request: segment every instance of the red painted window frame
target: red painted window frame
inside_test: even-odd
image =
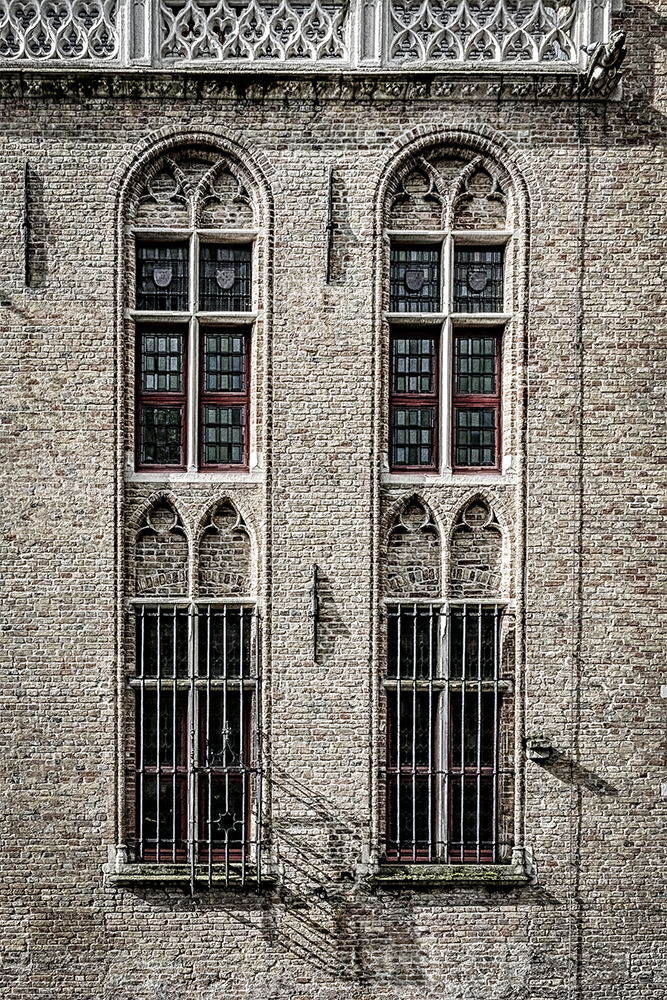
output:
[[[188,419],[188,372],[189,356],[188,352],[189,326],[186,322],[177,323],[153,324],[147,321],[136,323],[135,350],[135,466],[138,472],[186,471],[186,450]],[[141,339],[143,335],[159,331],[168,336],[169,332],[183,334],[183,391],[179,393],[173,392],[151,392],[143,390],[142,381],[142,358]],[[141,419],[142,411],[145,406],[166,407],[182,406],[180,454],[181,462],[177,465],[141,464]]]
[[[501,406],[502,384],[502,344],[504,327],[454,327],[452,334],[452,381],[451,446],[452,471],[458,475],[498,474],[501,470],[502,419]],[[459,337],[473,337],[476,336],[487,338],[494,337],[497,343],[496,358],[496,391],[492,394],[469,394],[457,392],[456,384],[457,380],[458,358],[457,346]],[[456,446],[457,412],[466,409],[493,409],[495,413],[495,464],[491,466],[484,465],[468,466],[459,465],[456,460]]]
[[[390,332],[389,355],[389,462],[391,474],[437,473],[439,468],[440,402],[440,365],[439,360],[441,333],[441,325],[409,326],[394,326]],[[394,437],[394,409],[405,407],[432,407],[434,411],[433,432],[433,459],[430,465],[394,465],[393,461]],[[434,352],[433,391],[429,393],[399,393],[394,390],[394,355],[393,346],[396,339],[434,339]]]
[[[199,471],[228,471],[248,472],[249,468],[249,432],[252,324],[240,324],[232,326],[210,326],[199,323],[199,352],[198,405],[199,423],[197,449]],[[204,337],[208,334],[221,332],[232,335],[235,331],[241,332],[245,339],[245,375],[243,391],[213,392],[205,390],[204,385],[205,376],[204,365]],[[243,407],[245,415],[244,452],[244,463],[213,464],[204,462],[203,419],[205,405],[214,405]]]

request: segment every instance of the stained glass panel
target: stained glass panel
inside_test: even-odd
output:
[[[142,244],[137,245],[136,274],[137,287],[136,300],[136,308],[140,310],[163,311],[186,311],[188,307],[188,243],[170,244],[166,243]]]
[[[249,311],[251,307],[251,246],[235,245],[225,246],[203,243],[200,248],[200,300],[199,307],[202,311],[233,312]]]

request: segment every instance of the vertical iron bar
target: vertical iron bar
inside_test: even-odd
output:
[[[195,644],[198,637],[198,623],[196,619],[196,607],[190,605],[188,612],[188,702],[189,743],[187,785],[188,813],[188,848],[190,868],[190,886],[191,896],[195,894],[196,869],[197,819],[196,813],[198,798],[198,792],[196,768],[197,740],[196,728],[197,724],[196,684],[195,679]]]
[[[244,628],[245,624],[245,608],[241,607],[239,611],[240,619],[239,625],[240,637],[240,669],[239,692],[239,764],[242,783],[241,824],[241,883],[245,885],[247,823],[246,806],[247,763],[245,759],[245,725],[244,702],[245,664]]]
[[[208,839],[208,885],[212,887],[213,839],[212,792],[213,763],[210,750],[210,731],[211,697],[212,693],[211,684],[211,605],[207,604],[206,611],[207,647],[206,654],[206,733],[205,758],[207,782],[207,814],[206,818]]]
[[[172,750],[172,863],[176,863],[177,857],[177,835],[176,830],[177,814],[177,689],[177,622],[175,619],[172,637],[172,736],[171,742]]]
[[[140,686],[140,711],[139,740],[140,744],[139,753],[139,810],[138,851],[140,860],[144,861],[144,824],[145,806],[144,802],[145,788],[145,717],[146,713],[145,694],[145,617],[146,607],[141,605],[141,619]]]
[[[260,700],[262,687],[261,682],[261,658],[260,653],[261,631],[259,614],[256,610],[254,614],[255,624],[255,720],[257,754],[256,765],[256,820],[255,824],[257,891],[260,891],[262,874],[261,868],[262,860],[262,801],[263,767],[262,744],[262,720],[260,710]]]
[[[480,864],[481,856],[481,760],[482,744],[481,740],[482,734],[482,605],[478,604],[478,628],[477,683],[477,740],[476,813],[476,861]]]
[[[158,617],[157,646],[158,653],[157,662],[156,713],[156,860],[159,864],[161,858],[161,789],[161,701],[162,667],[161,624],[161,608],[158,608]]]
[[[461,699],[461,724],[460,751],[461,756],[460,763],[460,829],[459,833],[460,839],[459,849],[461,864],[464,860],[464,815],[465,793],[465,702],[467,675],[467,628],[468,608],[467,604],[463,606],[462,625],[462,644]]]
[[[433,731],[434,723],[432,710],[433,676],[433,605],[429,605],[429,635],[428,658],[428,693],[427,718],[428,730],[427,793],[427,831],[428,859],[430,863],[433,859],[433,805],[432,798],[433,776]]]
[[[445,861],[449,863],[451,854],[453,835],[453,827],[450,833],[450,823],[453,819],[450,807],[450,793],[453,795],[450,779],[452,767],[452,760],[453,748],[450,743],[451,737],[451,687],[450,683],[451,671],[451,638],[452,634],[451,619],[451,609],[448,605],[445,612],[445,633],[444,637],[439,623],[439,633],[446,656],[445,671],[445,690],[439,697],[440,709],[443,710],[443,699],[444,697],[443,743],[438,752],[438,764],[441,770],[444,764],[444,793],[441,778],[439,778],[438,786],[440,794],[444,796],[442,834],[446,851]]]
[[[313,564],[311,568],[312,575],[311,580],[311,605],[312,631],[313,653],[313,663],[317,664],[318,652],[318,634],[319,612],[318,572],[318,564]]]
[[[412,735],[411,742],[412,750],[411,759],[412,809],[412,861],[416,861],[417,840],[416,835],[416,797],[417,793],[416,770],[417,710],[417,683],[416,679],[417,669],[417,646],[418,612],[417,606],[414,604],[412,615],[413,619],[412,650]]]
[[[23,204],[21,224],[21,230],[23,254],[24,274],[24,284],[27,289],[31,286],[30,249],[30,194],[29,187],[30,173],[29,164],[26,160],[24,171],[23,182]]]
[[[498,816],[497,818],[498,792],[498,712],[499,706],[498,702],[499,646],[498,642],[499,620],[498,605],[494,606],[494,642],[493,659],[494,681],[493,738],[492,799],[492,861],[496,864],[498,849],[497,835]]]
[[[228,758],[229,742],[228,713],[228,654],[227,631],[227,614],[228,608],[226,604],[222,608],[222,660],[223,692],[222,718],[223,750],[223,772],[225,784],[225,797],[224,808],[226,817],[229,813],[229,762]],[[225,836],[224,845],[225,873],[225,884],[229,886],[229,826],[224,829]]]
[[[333,219],[333,169],[330,165],[328,168],[327,212],[326,233],[327,240],[326,257],[326,284],[330,284],[331,270],[331,260],[333,245],[333,232],[334,228]]]
[[[396,693],[396,812],[396,838],[397,860],[401,860],[401,799],[401,713],[402,653],[402,634],[403,612],[402,606],[397,606],[397,670]]]

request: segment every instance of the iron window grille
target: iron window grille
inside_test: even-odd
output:
[[[501,472],[501,380],[500,353],[505,320],[505,246],[499,242],[511,234],[445,232],[430,234],[427,243],[423,234],[389,233],[394,240],[390,249],[389,325],[390,329],[389,392],[389,464],[391,473],[438,472],[444,466],[458,474]],[[426,338],[436,347],[433,361],[411,355],[410,364],[426,363],[430,368],[431,381],[401,378],[406,361],[397,354],[397,343],[417,344]],[[448,391],[444,420],[439,419],[443,404],[441,393],[451,378],[453,385],[451,396]],[[464,346],[476,337],[475,344],[466,358]],[[452,372],[443,385],[439,378],[439,371]],[[475,382],[476,374],[488,376]]]
[[[136,309],[132,311],[136,326],[136,407],[135,458],[137,471],[247,471],[249,458],[250,395],[253,281],[251,243],[202,242],[197,233],[188,240],[139,239],[136,250]]]
[[[468,602],[447,607],[417,604],[392,605],[387,608],[387,674],[384,682],[387,716],[386,766],[384,775],[386,792],[386,828],[385,859],[389,862],[459,864],[509,862],[511,847],[510,803],[513,778],[510,754],[506,750],[511,712],[511,680],[502,674],[501,653],[502,604]]]
[[[135,862],[150,864],[188,864],[211,875],[222,870],[227,880],[233,875],[245,883],[251,865],[260,879],[261,802],[260,675],[257,613],[251,604],[140,604],[133,609],[136,644],[135,674],[128,680],[135,707],[134,829],[128,843]]]

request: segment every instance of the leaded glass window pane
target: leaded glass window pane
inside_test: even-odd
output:
[[[142,406],[141,411],[141,426],[140,430],[141,446],[141,465],[182,465],[181,453],[183,412],[182,406],[164,407]]]
[[[243,334],[221,333],[206,333],[204,337],[204,390],[211,392],[244,392],[246,387],[246,338]]]
[[[236,678],[250,675],[250,649],[251,627],[253,612],[250,607],[210,607],[199,612],[199,656],[198,667],[199,675],[214,678]]]
[[[203,463],[210,465],[228,465],[243,464],[245,460],[245,408],[241,406],[204,406],[202,428],[203,453]]]
[[[479,394],[493,394],[497,393],[496,374],[497,337],[468,337],[462,336],[457,338],[456,363],[456,389],[458,393],[470,395]]]
[[[188,243],[171,244],[157,243],[155,244],[138,244],[137,249],[136,277],[137,282],[136,308],[140,310],[163,311],[186,311],[188,307]]]
[[[202,244],[200,248],[200,307],[201,311],[236,312],[250,311],[251,307],[251,248],[247,246],[223,246],[212,244]]]
[[[391,251],[390,278],[390,311],[402,313],[438,312],[440,308],[440,248],[393,247]]]
[[[141,335],[141,351],[142,389],[148,392],[184,392],[183,380],[184,368],[183,362],[184,350],[184,334],[169,333],[161,334],[151,333]]]
[[[434,457],[434,418],[435,412],[433,407],[395,407],[393,413],[392,462],[393,466],[432,466]]]
[[[456,466],[496,466],[496,410],[483,408],[467,409],[460,408],[456,412],[456,427],[455,436]]]
[[[456,247],[455,252],[454,283],[454,312],[470,313],[503,312],[503,249],[499,248],[488,250],[477,247]]]
[[[145,677],[182,678],[187,676],[188,636],[188,609],[172,607],[157,607],[153,608],[144,606],[136,614],[137,675]]]
[[[498,661],[499,645],[499,616],[496,608],[466,608],[454,606],[451,611],[449,674],[454,678],[492,680]]]
[[[435,355],[435,338],[425,338],[409,337],[407,338],[394,338],[393,343],[393,358],[394,392],[399,393],[432,393],[434,389]]]

